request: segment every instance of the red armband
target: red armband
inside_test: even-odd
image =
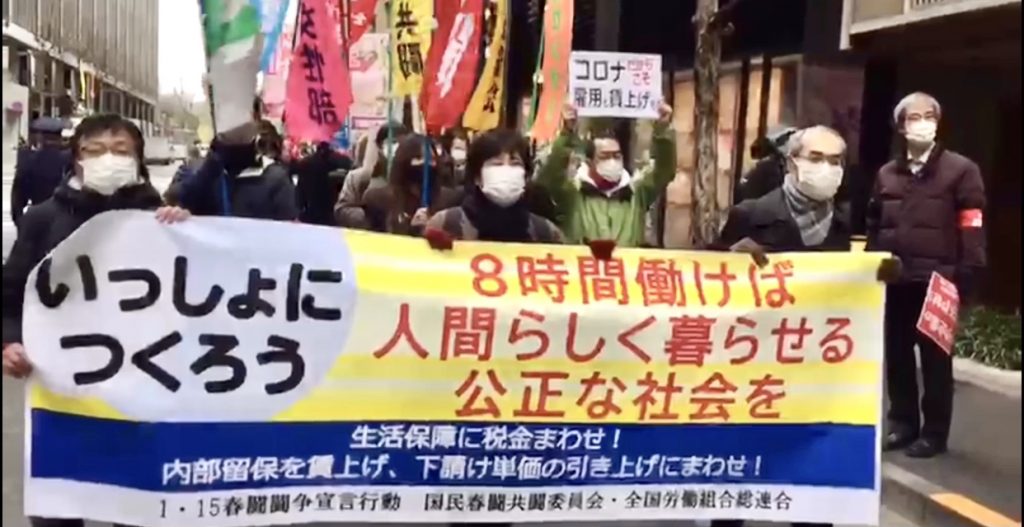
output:
[[[966,209],[959,212],[959,226],[961,229],[974,228],[983,228],[983,211],[980,209]]]

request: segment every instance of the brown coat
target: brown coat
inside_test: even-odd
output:
[[[903,261],[903,282],[927,282],[933,270],[965,287],[986,264],[985,235],[981,226],[981,213],[986,203],[984,185],[978,166],[970,159],[936,145],[924,167],[915,175],[909,170],[906,154],[880,168],[868,210],[868,250],[890,251]]]

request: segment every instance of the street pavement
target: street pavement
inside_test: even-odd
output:
[[[24,384],[4,377],[2,389],[2,465],[3,491],[2,527],[30,527],[22,512],[22,497],[24,442]],[[16,233],[10,218],[9,205],[10,178],[3,177],[3,256],[5,260]],[[707,524],[683,521],[618,521],[606,523],[611,527],[695,527]],[[168,185],[176,169],[175,165],[150,167],[152,183],[162,192]],[[887,527],[917,527],[912,523],[884,507],[880,525]],[[582,523],[548,523],[560,527],[584,527],[592,524]],[[337,526],[356,527],[365,524],[329,524],[315,527],[333,527]],[[87,527],[106,527],[101,524],[91,523]],[[751,527],[766,525],[750,523]],[[397,524],[390,524],[394,527],[404,527]]]

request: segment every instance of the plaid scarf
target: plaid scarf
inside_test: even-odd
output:
[[[786,205],[800,231],[801,238],[805,246],[810,247],[819,245],[825,241],[830,230],[833,217],[833,201],[821,202],[813,200],[801,193],[792,182],[790,177],[786,177],[782,188]]]

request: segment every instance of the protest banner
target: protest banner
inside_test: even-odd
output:
[[[352,44],[359,42],[363,35],[373,28],[376,14],[377,0],[353,0],[350,5],[349,20],[350,41]]]
[[[738,254],[621,249],[608,261],[595,260],[586,248],[457,242],[452,252],[433,251],[420,239],[277,222],[227,218],[197,218],[166,227],[149,213],[122,211],[97,216],[55,249],[28,279],[24,323],[25,347],[37,371],[31,380],[25,501],[29,515],[79,517],[151,527],[217,527],[324,522],[585,521],[715,518],[877,524],[879,509],[879,438],[884,290],[875,277],[882,255],[867,253],[776,254],[764,270]]]
[[[955,342],[958,320],[960,299],[956,285],[934,271],[931,276],[920,315],[916,327],[920,333],[933,341],[944,351],[948,354],[952,353]]]
[[[431,53],[433,59],[435,49],[442,51],[436,55],[440,58],[436,64],[431,64],[431,68],[425,78],[428,83],[425,87],[422,99],[424,118],[428,133],[439,134],[444,130],[458,125],[474,89],[479,62],[481,33],[483,24],[483,0],[465,0],[455,9],[447,32],[437,40]]]
[[[433,20],[433,0],[398,0],[391,3],[391,69],[393,95],[401,97],[420,94],[422,87],[425,60],[430,50]]]
[[[278,48],[271,58],[270,66],[264,73],[261,98],[263,102],[264,116],[270,120],[282,121],[287,100],[287,81],[292,55],[292,46],[295,27],[294,18],[287,18],[278,41]]]
[[[384,124],[387,120],[388,106],[389,35],[385,33],[367,33],[350,48],[349,59],[354,101],[351,107],[352,129],[362,131],[373,129]]]
[[[509,0],[496,0],[490,4],[493,6],[488,22],[489,43],[485,54],[486,62],[480,79],[467,107],[463,122],[464,127],[479,131],[483,131],[498,127],[501,123],[501,116],[503,108],[506,78],[506,58],[508,46],[509,20],[508,14]]]
[[[565,99],[568,82],[566,78],[569,74],[569,61],[572,43],[572,33],[574,13],[574,0],[550,0],[545,7],[543,42],[543,58],[541,74],[543,90],[540,97],[536,114],[530,133],[531,138],[541,142],[551,140],[558,134],[561,121],[561,114]]]
[[[612,117],[657,119],[662,97],[661,55],[586,51],[574,51],[571,56],[570,77],[570,93],[578,115],[582,117]]]
[[[347,65],[337,29],[338,25],[328,10],[328,0],[301,0],[299,7],[299,18],[296,29],[298,37],[293,53],[287,84],[286,120],[288,137],[298,141],[330,141],[346,120],[352,100],[351,84]]]
[[[203,24],[205,49],[208,65],[208,86],[210,90],[215,131],[225,132],[247,123],[252,119],[253,99],[256,95],[257,76],[260,71],[260,61],[262,51],[261,16],[255,5],[246,0],[201,0],[200,7]]]

